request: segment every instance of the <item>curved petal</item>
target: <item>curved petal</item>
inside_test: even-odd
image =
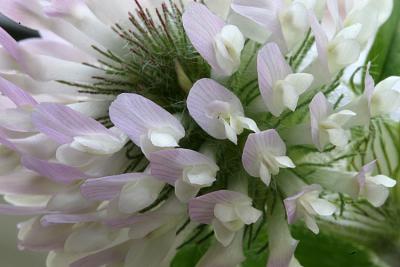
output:
[[[1,77],[0,78],[0,92],[4,95],[6,96],[18,106],[28,106],[35,107],[37,103],[32,96],[25,92],[25,91],[14,84],[5,79]]]
[[[198,152],[186,149],[175,149],[171,150],[163,150],[151,153],[150,156],[150,168],[151,174],[157,178],[162,180],[174,186],[175,181],[183,176],[183,172],[186,167],[197,166],[201,165],[206,166],[212,171],[216,172],[219,168],[213,161],[204,155]]]
[[[270,112],[276,116],[280,116],[280,110],[276,106],[274,100],[274,93],[273,89],[275,85],[278,81],[283,80],[290,74],[292,74],[292,71],[289,65],[286,61],[276,43],[269,43],[263,47],[258,54],[257,61],[258,81],[259,79],[260,90],[262,97],[266,105]]]
[[[214,208],[217,203],[230,203],[238,201],[244,201],[251,202],[251,199],[247,196],[237,192],[225,190],[220,190],[192,199],[189,203],[189,210],[190,218],[195,221],[200,223],[207,224],[211,224],[212,220],[214,217]]]
[[[148,135],[149,130],[159,130],[168,129],[172,131],[178,141],[185,135],[185,131],[180,122],[175,117],[159,106],[150,100],[142,96],[135,94],[120,94],[110,107],[109,112],[111,120],[115,125],[127,134],[136,145],[141,146],[141,137],[144,135]]]
[[[95,120],[80,113],[64,105],[51,103],[43,103],[38,106],[35,112],[33,112],[32,117],[33,122],[38,130],[61,144],[70,143],[72,142],[75,136],[94,135],[99,134],[112,135],[112,133],[100,123]]]
[[[201,79],[195,83],[190,91],[187,101],[187,105],[189,112],[192,117],[199,125],[202,129],[215,138],[220,139],[227,139],[225,128],[223,122],[218,118],[220,113],[224,113],[242,116],[244,112],[240,100],[230,91],[218,83],[210,79]]]
[[[221,31],[225,24],[223,20],[217,16],[212,13],[207,7],[201,4],[197,3],[190,3],[186,8],[182,18],[184,27],[187,35],[195,48],[210,65],[219,73],[224,73],[224,70],[220,68],[214,50],[214,44],[215,38]]]
[[[285,144],[277,132],[273,129],[258,133],[254,133],[249,135],[245,144],[243,151],[242,158],[242,162],[245,169],[251,176],[256,177],[260,177],[260,171],[262,155],[266,153],[270,153],[276,156],[282,156],[286,154],[286,146]]]
[[[88,178],[88,176],[79,170],[75,168],[66,165],[60,164],[38,159],[30,156],[25,155],[21,159],[21,164],[28,169],[36,172],[43,176],[48,178],[56,182],[70,184],[76,181]]]

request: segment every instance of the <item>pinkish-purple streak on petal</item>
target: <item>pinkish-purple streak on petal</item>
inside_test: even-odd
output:
[[[127,173],[125,174],[118,175],[86,180],[80,187],[81,192],[84,197],[89,200],[110,200],[118,196],[124,185],[129,182],[132,182],[138,179],[149,176],[142,173]]]
[[[20,64],[24,63],[22,62],[23,54],[22,56],[23,50],[22,52],[17,41],[13,39],[13,37],[9,34],[2,28],[0,26],[0,44],[6,51],[9,54]]]
[[[26,216],[31,215],[29,216],[38,215],[49,213],[49,211],[47,211],[45,207],[32,207],[16,206],[5,204],[0,204],[0,214],[5,215],[9,215]]]
[[[328,101],[324,95],[323,93],[319,92],[314,97],[310,103],[309,107],[310,111],[311,127],[311,133],[313,142],[319,150],[323,149],[321,146],[319,138],[319,123],[332,113],[332,106]]]
[[[30,156],[26,155],[21,158],[21,164],[28,169],[36,172],[41,175],[59,183],[70,184],[83,179],[87,179],[89,177],[80,170],[63,164],[50,162],[45,160],[38,159]]]
[[[279,111],[275,110],[275,106],[273,94],[273,88],[277,81],[285,79],[288,75],[292,73],[291,67],[289,66],[276,43],[268,43],[259,51],[257,59],[257,63],[258,79],[260,87],[260,91],[263,99],[268,108],[274,115],[278,115]]]
[[[284,205],[286,212],[288,223],[291,224],[295,222],[297,218],[297,213],[296,215],[297,209],[297,200],[306,193],[309,192],[317,190],[322,190],[322,186],[315,184],[307,186],[306,186],[302,188],[302,190],[297,193],[296,194],[285,199],[284,200]]]
[[[1,176],[0,177],[0,194],[23,195],[51,195],[63,189],[64,185],[54,182],[48,179],[44,178],[36,173],[26,169],[23,169]]]
[[[15,105],[20,106],[29,106],[33,107],[37,105],[37,103],[31,95],[30,95],[22,89],[17,86],[16,85],[1,77],[0,78],[0,92],[11,100]]]
[[[245,144],[243,151],[242,158],[242,162],[245,169],[250,175],[255,177],[259,177],[260,165],[260,161],[259,156],[266,152],[271,153],[276,156],[284,156],[286,153],[286,146],[276,130],[271,129],[258,133],[253,133],[249,135]]]
[[[182,18],[184,27],[187,35],[195,48],[202,56],[211,66],[215,70],[220,73],[224,73],[224,70],[221,69],[217,61],[214,49],[214,44],[215,38],[221,31],[225,24],[223,20],[214,14],[205,6],[201,4],[197,3],[190,3],[186,8]]]
[[[168,150],[163,150],[151,153],[150,156],[150,169],[153,176],[170,184],[173,185],[177,179],[181,178],[185,167],[203,165],[209,166],[212,168],[218,169],[214,162],[212,161],[204,155],[198,152],[186,149],[172,149]]]
[[[359,183],[360,190],[364,187],[366,182],[366,178],[367,174],[371,174],[374,170],[376,166],[376,160],[373,160],[373,161],[361,167],[360,171],[359,172],[356,177],[357,177],[358,185]]]
[[[46,227],[56,224],[72,224],[88,222],[94,222],[100,220],[99,214],[95,213],[90,213],[88,214],[47,214],[43,216],[40,220],[41,224]]]
[[[226,139],[225,129],[223,124],[217,117],[213,117],[209,114],[211,110],[210,104],[217,102],[225,102],[229,105],[229,109],[243,114],[243,108],[241,103],[237,96],[223,86],[211,79],[201,79],[195,83],[190,91],[187,101],[187,105],[189,112],[192,117],[202,129],[215,138],[220,139]]]
[[[82,258],[70,264],[70,267],[97,267],[106,265],[112,263],[117,262],[121,262],[123,261],[125,257],[129,247],[127,242],[121,244],[117,246],[114,246],[96,253],[90,255]]]
[[[314,35],[318,54],[318,59],[321,63],[323,68],[329,73],[328,57],[327,53],[328,43],[329,41],[327,36],[325,32],[319,23],[317,18],[314,14],[310,12],[309,15],[309,19],[312,31]]]
[[[176,136],[180,138],[184,137],[185,131],[182,125],[175,117],[158,105],[145,97],[135,94],[128,94],[120,94],[110,107],[109,114],[112,122],[120,129],[125,132],[136,145],[140,145],[140,137],[143,135],[147,135],[150,128],[154,130],[167,128],[173,131]]]
[[[365,83],[364,96],[367,98],[368,102],[368,109],[370,112],[371,101],[375,88],[375,83],[368,69],[365,76]]]
[[[32,115],[32,120],[37,129],[60,144],[63,144],[72,142],[74,137],[95,134],[100,134],[113,135],[110,131],[101,124],[92,118],[84,115],[81,113],[61,104],[51,103],[43,103],[38,105],[36,110]]]
[[[226,190],[220,190],[192,199],[189,203],[189,213],[191,220],[204,224],[210,224],[214,216],[214,206],[218,203],[230,203],[235,200],[242,200],[251,201],[251,199],[247,196],[237,192]]]

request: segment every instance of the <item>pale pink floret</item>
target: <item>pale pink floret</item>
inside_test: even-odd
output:
[[[197,194],[201,188],[210,186],[216,179],[216,174],[219,169],[213,160],[198,152],[186,149],[175,149],[171,150],[166,150],[150,153],[150,169],[153,176],[174,186],[175,186],[175,192],[179,200],[185,202],[197,195]]]
[[[215,70],[220,73],[224,73],[217,61],[216,56],[214,50],[214,44],[215,38],[221,31],[225,24],[223,20],[214,14],[205,6],[201,4],[197,3],[192,3],[186,8],[185,12],[182,17],[184,26],[186,33],[191,41],[193,45],[196,49],[201,55],[211,66]]]
[[[88,178],[88,175],[77,169],[66,165],[54,162],[51,162],[39,159],[26,155],[21,158],[21,163],[24,167],[52,180],[58,183],[71,184],[77,181],[82,180]]]
[[[122,94],[111,104],[109,112],[111,120],[116,126],[127,134],[134,143],[140,147],[147,157],[152,152],[165,148],[170,148],[179,146],[178,141],[185,136],[185,131],[179,120],[155,103],[145,97],[135,94]]]
[[[38,130],[61,144],[71,143],[74,137],[95,134],[114,135],[100,123],[94,119],[86,116],[64,105],[52,103],[41,103],[33,114],[32,119]]]
[[[389,188],[393,187],[398,183],[393,179],[385,175],[374,175],[372,174],[376,166],[376,161],[372,161],[362,167],[360,171],[353,179],[355,181],[356,191],[358,194],[351,197],[356,199],[359,197],[363,197],[375,207],[379,207],[383,205],[389,196]]]
[[[259,51],[257,59],[257,64],[258,78],[261,95],[268,109],[274,116],[278,116],[286,109],[293,111],[296,109],[299,98],[310,86],[313,81],[313,77],[311,74],[303,73],[294,73],[282,54],[279,47],[276,43],[268,43]]]
[[[247,173],[254,177],[260,177],[265,184],[269,185],[271,179],[271,175],[275,175],[279,173],[279,168],[294,168],[295,166],[289,157],[286,156],[286,146],[276,130],[272,129],[257,133],[251,134],[249,135],[244,148],[242,156],[242,162]]]
[[[223,86],[211,79],[201,79],[195,83],[190,91],[187,101],[187,106],[190,114],[203,130],[213,137],[219,139],[228,139],[235,143],[237,142],[237,136],[243,132],[243,129],[249,129],[255,132],[259,131],[259,130],[255,122],[251,119],[245,117],[243,107],[237,96]]]

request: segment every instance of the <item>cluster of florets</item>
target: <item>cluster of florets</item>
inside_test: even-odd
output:
[[[111,51],[109,55],[127,56],[125,41],[112,31],[110,25],[125,25],[120,16],[134,9],[129,0],[111,4],[106,1],[53,1],[45,3],[10,0],[1,2],[0,10],[13,19],[41,31],[42,39],[17,42],[0,28],[1,59],[0,70],[0,159],[0,190],[8,203],[0,206],[0,213],[36,216],[19,225],[19,248],[49,252],[47,266],[139,266],[152,267],[169,266],[178,248],[202,236],[197,229],[207,229],[216,236],[208,250],[198,263],[197,267],[236,266],[244,261],[243,238],[247,228],[253,225],[268,232],[269,267],[300,266],[293,255],[298,241],[291,237],[289,225],[301,221],[316,235],[319,231],[317,220],[327,218],[338,211],[337,203],[322,192],[339,193],[356,201],[364,199],[376,207],[383,205],[396,181],[374,172],[375,161],[366,164],[357,172],[321,167],[315,176],[302,177],[300,160],[290,152],[299,145],[321,152],[346,149],[352,141],[350,129],[367,125],[371,119],[388,114],[400,106],[400,77],[390,77],[375,86],[366,66],[362,69],[365,75],[363,93],[344,104],[328,102],[329,94],[337,87],[345,68],[359,59],[361,52],[391,11],[391,2],[366,0],[356,4],[349,0],[344,7],[337,1],[233,1],[227,5],[228,9],[216,9],[218,4],[187,3],[183,11],[182,24],[190,44],[211,68],[210,76],[192,81],[180,66],[176,78],[184,82],[184,108],[173,114],[170,108],[175,103],[165,103],[165,99],[138,89],[137,93],[107,94],[84,93],[79,89],[59,80],[91,84],[93,77],[101,77],[109,65],[106,61],[96,61],[97,51],[92,46]]]

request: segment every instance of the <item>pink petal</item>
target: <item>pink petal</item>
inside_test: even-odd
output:
[[[367,70],[365,78],[365,82],[364,95],[367,99],[368,101],[368,110],[370,110],[372,96],[374,92],[375,88],[375,83],[371,75],[370,74],[369,70]]]
[[[310,12],[309,17],[311,28],[314,35],[318,54],[318,60],[321,62],[322,66],[327,73],[329,73],[328,57],[327,52],[328,45],[329,41],[327,36],[324,30],[319,23],[318,20],[314,14]]]
[[[214,217],[214,206],[218,203],[231,203],[232,201],[241,200],[252,201],[249,197],[243,194],[237,192],[226,190],[220,190],[192,199],[189,203],[189,213],[191,220],[204,224],[210,224]]]
[[[244,113],[242,105],[239,99],[232,92],[213,80],[209,79],[201,79],[195,83],[190,91],[187,101],[187,105],[189,112],[192,117],[199,125],[202,129],[215,138],[220,139],[226,139],[226,137],[224,125],[218,118],[209,116],[212,107],[210,104],[216,103],[218,101],[227,103],[230,111],[234,114],[242,114]]]
[[[0,28],[0,43],[4,48],[8,54],[10,54],[22,71],[26,73],[36,80],[47,81],[53,80],[84,81],[92,81],[91,77],[97,74],[100,74],[101,71],[80,63],[68,61],[53,57],[39,55],[31,53],[27,50],[23,49],[20,44],[13,39],[7,32]]]
[[[190,150],[186,149],[173,149],[169,150],[163,150],[151,153],[150,156],[150,166],[151,174],[157,178],[162,180],[174,186],[176,180],[182,177],[183,171],[184,168],[189,166],[206,165],[217,170],[218,168],[214,162],[202,154],[195,151]]]
[[[0,92],[4,95],[6,96],[18,106],[36,106],[37,102],[33,99],[33,97],[17,86],[16,85],[1,77],[0,78]],[[1,29],[0,27],[0,31],[1,33]]]
[[[100,123],[95,120],[80,113],[64,105],[52,103],[41,103],[32,115],[32,120],[38,130],[61,144],[69,143],[73,141],[73,137],[94,134],[103,134],[112,135],[112,133]]]
[[[271,21],[276,18],[275,14],[277,7],[276,3],[280,1],[272,1],[258,0],[254,0],[250,2],[245,0],[233,0],[231,6],[232,10],[241,15],[256,22],[261,25],[266,25],[267,21]]]
[[[268,225],[269,249],[270,251],[267,264],[267,267],[288,267],[294,256],[294,253],[298,243],[298,241],[292,238],[288,225],[285,218],[284,209],[282,204],[278,203],[275,207],[272,216],[270,216],[268,221]]]
[[[257,62],[258,77],[260,88],[261,95],[268,108],[274,115],[278,113],[274,108],[273,88],[277,81],[285,79],[288,75],[292,73],[291,67],[289,66],[276,43],[268,43],[261,49],[258,55]]]
[[[284,200],[284,204],[287,216],[288,222],[290,224],[294,223],[297,218],[296,209],[297,211],[297,200],[306,193],[309,192],[317,190],[322,190],[322,186],[315,184],[303,187],[301,191],[300,191],[294,195],[285,199]]]
[[[259,133],[253,133],[249,135],[245,144],[243,151],[242,158],[242,162],[245,169],[250,175],[255,177],[259,177],[260,167],[260,160],[259,156],[266,152],[269,152],[277,156],[284,156],[286,153],[286,146],[285,144],[279,135],[274,129],[270,129]]]
[[[0,176],[0,194],[6,194],[39,195],[51,195],[61,190],[63,186],[48,179],[44,178],[33,172],[25,169],[20,169],[22,170],[12,172],[12,173],[2,176]]]
[[[237,0],[233,0],[231,6],[232,10],[244,17],[251,20],[265,28],[265,30],[271,33],[270,39],[278,43],[279,47],[286,52],[287,48],[285,41],[278,16],[280,11],[284,5],[283,1],[279,0],[274,1],[254,0],[256,1]]]
[[[5,215],[15,215],[24,216],[31,215],[29,216],[38,215],[49,213],[45,208],[41,207],[30,207],[16,206],[5,204],[0,204],[0,214]]]
[[[372,173],[376,167],[376,160],[373,161],[361,167],[360,171],[359,172],[356,177],[357,177],[357,179],[360,189],[364,188],[366,181],[366,177],[367,175]]]
[[[24,49],[25,49],[31,53],[36,54],[48,56],[68,61],[71,61],[79,63],[85,62],[88,63],[95,63],[95,58],[90,56],[86,53],[69,44],[62,40],[50,40],[42,38],[32,38],[23,40],[18,43]]]
[[[322,149],[319,138],[319,124],[321,120],[323,120],[332,113],[332,106],[328,101],[324,95],[323,93],[319,92],[314,97],[310,103],[309,107],[310,111],[311,127],[311,133],[313,142],[317,147],[317,148],[321,150]]]
[[[79,170],[75,168],[62,164],[58,163],[54,163],[43,160],[38,159],[30,156],[24,155],[21,160],[21,164],[28,169],[36,172],[41,175],[59,183],[70,184],[79,180],[88,178],[88,176]]]
[[[89,179],[84,182],[81,186],[81,192],[84,197],[90,200],[110,200],[118,196],[123,187],[126,183],[131,182],[144,177],[147,177],[148,175],[141,173],[128,173],[124,174],[93,179]]]
[[[187,35],[195,48],[201,55],[211,66],[214,69],[219,73],[224,73],[224,70],[221,69],[217,61],[214,49],[214,42],[215,38],[221,31],[225,24],[223,20],[214,14],[205,6],[201,4],[197,3],[190,3],[186,8],[182,18],[184,27]]]
[[[20,49],[17,41],[15,41],[13,37],[9,34],[2,28],[0,26],[0,43],[5,50],[19,63],[22,63],[23,57],[23,53]]]
[[[110,107],[109,114],[112,121],[115,125],[127,134],[136,145],[140,145],[140,137],[143,135],[147,135],[149,129],[160,129],[167,128],[173,131],[180,140],[185,135],[185,131],[180,122],[176,118],[161,107],[145,97],[135,94],[120,94]]]

